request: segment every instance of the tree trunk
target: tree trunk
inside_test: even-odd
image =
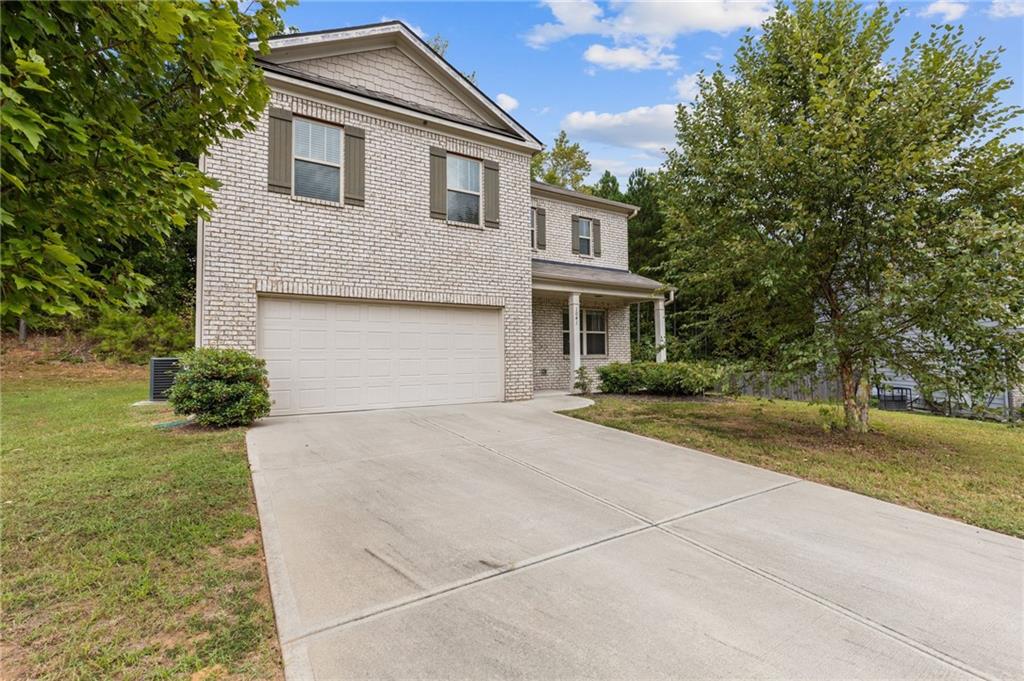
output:
[[[868,431],[868,389],[866,372],[856,372],[851,359],[840,359],[838,370],[842,392],[846,430],[861,433]]]
[[[18,323],[18,332],[19,342],[25,343],[27,339],[27,324],[25,318],[19,318]]]

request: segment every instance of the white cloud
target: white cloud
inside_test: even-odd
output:
[[[968,8],[967,3],[953,0],[936,0],[931,3],[921,12],[921,16],[939,16],[945,22],[950,22],[955,21],[964,15]]]
[[[987,12],[992,18],[1002,18],[1019,17],[1024,16],[1024,0],[993,0]]]
[[[570,136],[613,146],[651,151],[657,151],[674,145],[675,135],[674,127],[676,106],[672,104],[661,104],[649,107],[639,107],[620,113],[600,113],[592,111],[571,113],[562,120],[562,126]]]
[[[691,102],[699,92],[699,73],[691,73],[683,76],[676,81],[675,86],[676,93],[679,99],[684,102]]]
[[[723,55],[723,51],[721,47],[715,46],[706,51],[703,55],[704,58],[711,61],[716,62],[722,59]]]
[[[652,47],[642,48],[634,46],[610,48],[600,44],[592,44],[584,53],[584,59],[593,64],[611,70],[627,69],[632,70],[662,69],[671,70],[678,66],[678,58],[674,55],[666,54],[659,48]]]
[[[512,111],[519,106],[519,101],[515,98],[505,93],[499,93],[496,97],[496,102],[501,108],[508,112]]]
[[[758,25],[772,13],[772,2],[764,0],[704,0],[700,2],[658,2],[612,3],[618,13],[605,16],[601,7],[591,0],[576,2],[561,2],[557,0],[544,0],[556,21],[534,26],[526,36],[527,43],[534,47],[542,47],[571,36],[593,34],[611,38],[617,42],[640,37],[653,41],[668,41],[681,34],[709,31],[725,34],[737,29]]]
[[[380,18],[380,22],[400,21],[413,31],[416,35],[423,39],[427,39],[427,36],[425,32],[419,25],[415,25],[399,17],[390,17],[383,14]]]
[[[738,29],[758,25],[773,12],[771,0],[703,0],[699,2],[612,2],[608,14],[594,1],[563,2],[558,0],[544,0],[555,21],[536,25],[526,35],[527,44],[537,49],[572,36],[593,35],[609,39],[613,45],[591,45],[584,56],[589,61],[604,68],[621,69],[644,69],[655,68],[671,70],[677,67],[678,57],[666,52],[673,48],[672,42],[678,35],[706,31],[726,34]]]

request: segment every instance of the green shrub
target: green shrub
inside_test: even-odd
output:
[[[602,392],[628,394],[645,393],[676,396],[701,394],[720,385],[727,376],[728,371],[725,365],[704,361],[682,361],[661,363],[614,363],[598,368]]]
[[[176,414],[195,416],[196,422],[202,425],[217,427],[245,426],[270,413],[271,406],[265,362],[243,351],[226,349],[202,348],[185,353],[181,359],[181,370],[176,376],[168,396]]]
[[[573,388],[579,393],[585,395],[590,395],[593,389],[592,380],[585,367],[582,366],[577,369]]]
[[[99,358],[138,364],[144,363],[152,356],[171,356],[179,354],[193,346],[193,324],[189,317],[167,312],[157,312],[148,316],[132,311],[109,309],[102,312],[97,322],[85,335],[95,344],[91,352]]]

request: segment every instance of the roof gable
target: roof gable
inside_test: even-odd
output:
[[[290,71],[360,89],[384,94],[391,100],[444,113],[456,118],[511,132],[525,140],[540,144],[537,139],[464,77],[400,21],[301,34],[282,35],[270,39],[271,52],[259,59],[286,68]]]

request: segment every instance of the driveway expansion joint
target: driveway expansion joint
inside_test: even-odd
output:
[[[494,579],[522,571],[627,537],[659,529],[663,525],[719,508],[723,506],[775,491],[802,481],[792,480],[784,483],[678,514],[657,522],[644,520],[642,525],[634,526],[592,541],[576,545],[550,553],[518,561],[510,566],[485,572],[466,579],[440,586],[422,593],[362,612],[353,614],[328,622],[283,641],[284,645],[296,644],[362,622],[415,606]]]

